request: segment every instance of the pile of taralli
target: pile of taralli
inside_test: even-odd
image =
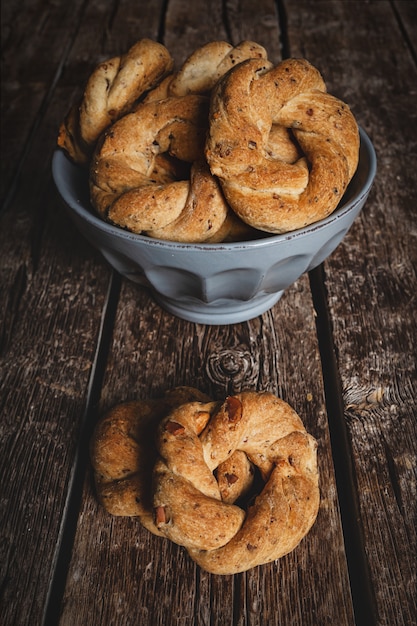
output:
[[[306,226],[328,216],[336,208],[357,168],[359,153],[359,136],[357,124],[348,106],[328,93],[320,72],[304,59],[288,59],[275,66],[268,60],[266,50],[256,42],[245,41],[235,47],[223,41],[211,42],[196,50],[176,72],[170,52],[160,43],[143,38],[124,55],[102,62],[91,75],[81,98],[70,110],[60,128],[58,143],[73,161],[89,169],[91,204],[102,218],[124,229],[158,239],[192,243],[251,240],[272,233],[283,233]]]
[[[270,392],[246,391],[217,402],[194,388],[180,387],[172,390],[160,399],[127,402],[110,409],[97,424],[91,440],[91,456],[98,499],[109,513],[119,516],[137,516],[145,528],[186,548],[191,558],[207,572],[224,575],[238,573],[275,560],[293,550],[308,532],[316,519],[320,502],[318,480],[316,440],[306,431],[299,416],[288,404]]]

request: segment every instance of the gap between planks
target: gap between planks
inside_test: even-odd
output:
[[[311,291],[316,317],[316,326],[322,366],[326,404],[336,478],[355,617],[357,626],[371,626],[376,623],[376,608],[359,520],[359,512],[349,439],[344,418],[343,402],[327,304],[323,265],[309,273]],[[88,445],[95,422],[105,369],[121,287],[121,277],[113,271],[109,286],[102,318],[95,357],[91,373],[84,416],[82,420],[78,446],[68,490],[68,495],[60,531],[43,619],[44,626],[58,622],[75,535],[82,494],[84,476],[88,460]],[[240,595],[238,583],[234,593],[235,598]]]
[[[321,359],[325,398],[335,474],[350,582],[356,626],[372,626],[377,623],[376,601],[372,588],[370,573],[365,551],[363,534],[361,530],[358,495],[356,490],[350,442],[345,420],[342,390],[333,340],[330,317],[327,305],[327,298],[323,264],[309,272],[310,286],[316,317],[316,325],[318,342]]]
[[[63,595],[77,527],[77,522],[81,504],[85,473],[89,458],[89,443],[96,420],[98,407],[107,360],[111,342],[121,285],[121,276],[113,271],[110,279],[99,330],[95,355],[91,371],[84,414],[80,424],[80,431],[78,437],[78,442],[68,487],[68,491],[54,558],[42,622],[43,626],[48,626],[59,623]]]

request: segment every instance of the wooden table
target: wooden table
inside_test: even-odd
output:
[[[2,0],[2,169],[0,359],[1,421],[1,597],[0,622],[6,626],[19,625],[256,625],[416,625],[416,436],[417,152],[417,2],[410,0],[279,0],[133,2]],[[191,51],[206,41],[253,39],[266,47],[273,63],[287,56],[304,56],[320,69],[331,93],[347,101],[376,148],[379,171],[368,202],[341,245],[319,268],[299,279],[270,311],[248,322],[227,326],[203,326],[180,320],[159,308],[148,292],[120,278],[78,233],[63,210],[51,178],[51,160],[59,125],[97,61],[122,52],[143,36],[164,42],[179,65]],[[117,401],[158,396],[175,385],[193,385],[219,399],[245,388],[270,390],[292,404],[319,443],[321,507],[312,531],[293,552],[274,563],[234,576],[212,576],[200,570],[180,547],[151,535],[133,518],[112,518],[96,503],[87,446],[97,416]]]

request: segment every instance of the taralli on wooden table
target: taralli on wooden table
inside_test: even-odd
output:
[[[175,407],[187,402],[195,401],[206,402],[211,398],[196,389],[189,387],[177,387],[160,398],[152,400],[142,400],[122,403],[112,408],[105,414],[97,425],[90,443],[90,455],[94,472],[97,497],[107,511],[116,516],[138,516],[143,526],[155,533],[160,534],[153,520],[151,483],[150,479],[157,454],[154,442],[154,434],[160,420]]]
[[[402,0],[308,0],[122,1],[2,1],[2,158],[0,361],[1,432],[1,576],[0,625],[75,626],[416,626],[417,498],[417,372],[415,355],[417,272],[417,191],[414,153],[417,145],[417,2]],[[221,433],[257,403],[239,395],[250,390],[274,392],[293,407],[319,447],[291,420],[288,436],[264,428],[261,448],[274,467],[263,470],[263,459],[238,446],[224,461]],[[266,228],[292,228],[291,215],[302,221],[307,189],[313,200],[316,167],[332,170],[345,181],[356,140],[340,143],[349,106],[360,130],[359,164],[334,212],[299,229],[274,234],[246,224],[236,211]],[[250,232],[237,241],[174,241],[158,237],[193,237],[177,214],[172,182],[189,189],[187,213],[200,197],[199,213],[208,229],[205,195],[213,184],[227,212]],[[176,143],[198,136],[198,160],[182,161],[163,121],[166,101],[185,98],[203,99],[201,130],[177,119]],[[139,193],[162,192],[153,209],[168,218],[157,237],[130,231],[129,202]],[[94,154],[100,155],[100,190],[93,206]],[[130,121],[142,122],[142,109],[158,114],[151,127],[131,128]],[[113,136],[123,121],[128,152],[117,151]],[[320,507],[310,531],[317,496],[316,471],[309,460],[317,456]],[[171,482],[189,490],[189,502],[171,490]],[[131,161],[140,131],[140,169]],[[136,71],[150,77],[135,92]],[[267,563],[295,543],[307,531],[293,551]],[[332,133],[319,139],[322,118]],[[126,222],[113,223],[112,204]],[[188,384],[204,392],[175,389]],[[311,138],[311,154],[301,146]],[[248,97],[227,99],[235,91]],[[261,207],[270,209],[262,222]],[[156,145],[160,134],[166,149]]]
[[[310,529],[316,518],[320,501],[315,439],[307,433],[299,416],[289,405],[269,392],[245,392],[229,397],[223,402],[208,401],[195,391],[193,400],[183,403],[186,393],[179,396],[174,390],[170,403],[165,399],[151,403],[129,403],[113,409],[98,426],[92,439],[91,452],[99,499],[108,511],[117,515],[137,515],[147,529],[185,547],[192,558],[205,570],[217,574],[234,574],[277,559],[294,549]],[[155,440],[155,449],[148,443]],[[150,473],[153,477],[150,494]]]

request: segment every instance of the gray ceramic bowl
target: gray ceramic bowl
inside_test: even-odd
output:
[[[111,266],[128,279],[151,288],[156,300],[162,307],[179,317],[194,322],[209,324],[230,324],[248,320],[268,310],[278,301],[284,290],[303,274],[317,266],[334,251],[347,232],[366,201],[376,173],[376,156],[372,144],[364,131],[360,129],[361,142],[359,166],[338,208],[327,218],[310,226],[282,235],[275,235],[248,242],[220,244],[185,244],[158,240],[131,233],[107,223],[95,214],[89,202],[88,183],[85,173],[71,162],[60,149],[54,153],[52,166],[54,181],[69,213],[78,228],[91,244],[100,250]]]

